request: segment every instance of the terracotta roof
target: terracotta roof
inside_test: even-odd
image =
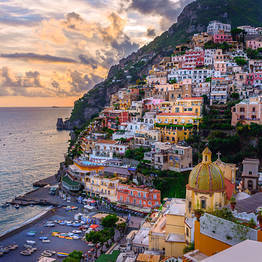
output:
[[[117,142],[118,141],[108,140],[99,140],[95,143],[99,143],[103,144],[101,143],[106,144],[116,144]]]

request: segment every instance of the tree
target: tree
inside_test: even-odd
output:
[[[77,251],[75,250],[69,254],[68,257],[63,260],[63,262],[80,262],[82,257],[82,253],[81,251]]]
[[[102,219],[101,223],[103,227],[107,228],[111,228],[116,226],[116,222],[118,221],[118,217],[115,215],[110,215],[106,216],[106,217]]]
[[[248,64],[248,63],[244,58],[240,57],[235,57],[234,59],[238,66],[243,66]]]

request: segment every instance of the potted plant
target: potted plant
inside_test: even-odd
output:
[[[194,211],[195,217],[196,217],[199,222],[200,220],[200,218],[204,212],[203,211],[202,209],[195,209]]]
[[[234,212],[236,204],[236,200],[235,197],[232,196],[230,200],[230,201],[231,208]]]
[[[257,216],[257,220],[259,223],[260,229],[262,229],[262,211],[259,211],[259,212]]]

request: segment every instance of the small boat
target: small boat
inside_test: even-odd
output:
[[[21,251],[20,254],[26,256],[32,255],[31,254],[31,252],[27,250],[23,250],[25,251]]]
[[[10,206],[10,204],[6,203],[1,206],[2,208],[6,208]]]
[[[32,240],[26,240],[26,243],[32,245],[34,245],[36,242]]]
[[[19,209],[20,206],[17,204],[15,206],[16,209]]]
[[[26,235],[29,236],[35,236],[36,232],[30,231],[31,232],[27,232]]]
[[[3,253],[9,253],[9,251],[10,251],[8,247],[4,247],[6,248],[3,248]]]
[[[43,239],[42,242],[45,243],[49,243],[52,242],[48,239]]]
[[[42,236],[38,238],[40,239],[38,240],[44,240],[48,239],[48,237]]]
[[[7,247],[11,250],[14,250],[19,247],[18,246],[17,244],[12,244],[14,245],[10,245]]]
[[[62,252],[61,252],[57,252],[57,256],[60,257],[66,257],[70,254]]]

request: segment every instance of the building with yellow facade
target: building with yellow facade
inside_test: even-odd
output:
[[[203,152],[203,161],[194,167],[190,174],[186,191],[186,199],[173,199],[165,204],[168,206],[159,212],[157,220],[153,224],[149,232],[149,250],[156,251],[166,257],[173,256],[175,257],[182,256],[184,247],[189,243],[194,241],[194,226],[196,218],[194,216],[194,210],[198,209],[202,209],[207,211],[211,211],[224,206],[226,201],[226,196],[223,172],[221,170],[211,159],[212,153],[207,147]]]
[[[198,128],[199,123],[200,119],[197,113],[183,112],[185,113],[161,113],[156,116],[156,120],[155,129],[160,130],[161,132],[161,142],[165,142],[176,143],[180,141],[184,141],[184,140],[189,138],[189,136],[195,128]]]
[[[185,239],[184,232],[184,228],[185,228],[184,224],[185,216],[184,218],[185,208],[185,200],[181,199],[172,199],[168,205],[165,211],[159,216],[157,220],[152,227],[149,232],[149,250],[156,251],[165,256],[173,256],[177,257],[183,255],[183,250],[186,244]]]
[[[202,154],[203,159],[201,163],[194,167],[190,174],[186,190],[186,217],[192,217],[192,215],[196,209],[200,209],[208,211],[213,211],[217,208],[220,208],[224,206],[226,202],[226,189],[224,180],[224,176],[222,171],[217,164],[211,161],[212,152],[206,147]]]
[[[160,109],[162,113],[191,113],[195,114],[199,117],[201,117],[203,102],[203,98],[201,97],[190,97],[186,98],[179,98],[174,101],[165,101],[160,103]]]
[[[108,198],[110,201],[115,202],[117,201],[117,192],[116,192],[120,179],[117,177],[113,177],[111,178],[96,174],[88,175],[85,179],[85,189],[87,193],[93,196]]]

